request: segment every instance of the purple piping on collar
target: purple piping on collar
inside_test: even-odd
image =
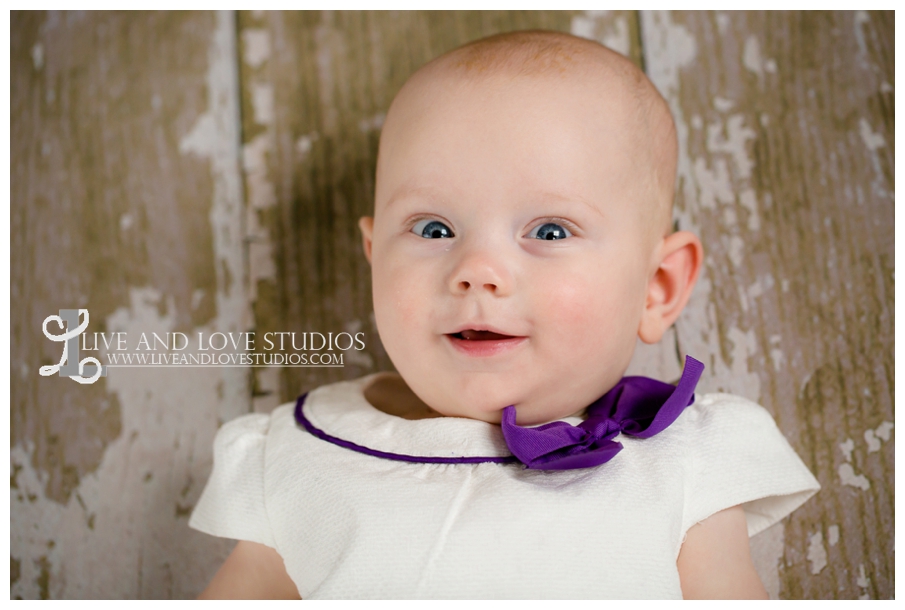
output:
[[[441,457],[415,456],[385,452],[368,448],[349,441],[332,436],[314,426],[305,416],[302,409],[307,393],[298,398],[294,413],[296,421],[314,436],[338,446],[371,456],[399,461],[418,463],[459,464],[494,463],[515,463],[519,460],[514,456],[492,457]]]
[[[530,469],[565,470],[598,466],[612,459],[622,448],[622,444],[613,440],[620,433],[639,438],[648,438],[662,431],[674,422],[686,407],[694,402],[694,390],[704,368],[704,364],[687,355],[682,377],[676,387],[650,378],[637,376],[625,377],[587,409],[587,419],[577,426],[558,421],[527,429],[515,424],[516,410],[512,405],[503,410],[501,427],[506,443],[514,455],[501,457],[438,457],[416,456],[379,451],[329,435],[316,427],[304,416],[303,407],[307,393],[298,398],[294,413],[296,421],[314,436],[341,447],[375,457],[415,463],[463,464],[520,462]]]

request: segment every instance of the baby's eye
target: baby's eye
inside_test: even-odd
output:
[[[545,223],[534,228],[528,235],[528,237],[543,240],[556,240],[563,239],[572,235],[565,227],[555,223]]]
[[[413,226],[412,232],[422,237],[427,239],[450,238],[454,237],[453,232],[442,222],[435,220],[421,220]]]

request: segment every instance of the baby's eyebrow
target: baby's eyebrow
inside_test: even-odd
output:
[[[401,185],[387,200],[384,209],[388,208],[397,201],[403,200],[413,196],[417,196],[435,202],[446,202],[447,198],[443,196],[441,191],[434,187],[426,185]]]
[[[422,197],[436,203],[446,203],[450,200],[442,194],[441,190],[429,185],[402,185],[389,198],[383,208],[387,209],[394,203],[415,196]],[[553,201],[568,204],[581,203],[598,215],[605,216],[599,207],[583,197],[573,193],[564,193],[552,191],[536,191],[534,194],[539,201]]]
[[[541,198],[545,200],[555,200],[555,201],[569,204],[574,203],[582,203],[597,214],[604,216],[604,214],[599,207],[586,199],[576,194],[570,193],[561,193],[550,191],[538,191]]]

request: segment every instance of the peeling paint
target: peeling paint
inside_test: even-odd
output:
[[[866,575],[865,568],[863,564],[859,564],[858,575],[856,582],[857,585],[862,588],[866,588],[869,586],[870,582]]]
[[[718,29],[721,34],[725,34],[726,30],[730,24],[730,17],[726,13],[722,12],[716,12],[715,17]]]
[[[760,46],[756,36],[750,35],[746,40],[743,53],[742,61],[745,68],[758,75],[761,75],[763,69],[760,51]]]
[[[880,134],[873,131],[869,123],[865,118],[861,118],[859,122],[859,131],[861,138],[868,150],[872,152],[885,146],[886,144],[884,137]]]
[[[247,284],[249,304],[248,325],[253,328],[260,322],[254,319],[254,307],[261,297],[260,291],[275,282],[278,272],[276,261],[275,238],[271,232],[271,211],[278,203],[275,185],[271,172],[271,164],[275,162],[275,91],[269,73],[245,71],[243,87],[251,104],[253,122],[262,127],[247,136],[242,148],[242,166],[247,198],[244,230],[245,234],[248,277]],[[281,372],[274,368],[251,368],[250,381],[251,410],[255,412],[269,412],[281,402]],[[272,29],[248,28],[243,31],[244,63],[254,70],[264,65],[282,44],[272,40]],[[313,143],[321,137],[318,133],[312,132],[298,138],[294,147],[297,154],[303,159],[311,152]],[[321,94],[333,98],[332,84],[323,83],[317,88]],[[318,61],[330,61],[329,48],[326,56],[320,52],[317,57]],[[332,34],[329,25],[322,25],[322,36]],[[332,17],[325,13],[325,21],[331,21]]]
[[[22,559],[18,563],[18,579],[11,583],[10,598],[34,599],[42,596],[56,598],[60,597],[56,589],[58,568],[62,561],[59,552],[48,548],[48,542],[58,536],[58,531],[64,509],[60,504],[46,500],[43,491],[45,474],[34,469],[31,451],[19,446],[12,446],[10,453],[10,462],[16,471],[17,488],[22,490],[24,494],[15,494],[11,488],[10,509],[10,546]],[[42,571],[49,575],[47,591],[40,591],[38,584]],[[35,495],[40,501],[25,503],[25,497],[30,494]],[[45,564],[41,567],[33,560],[41,557]]]
[[[595,37],[596,24],[595,20],[591,17],[584,15],[577,15],[572,17],[570,29],[570,33],[575,36],[591,39]]]
[[[875,430],[875,435],[884,441],[889,441],[891,437],[891,432],[894,427],[893,423],[888,421],[884,421]]]
[[[685,26],[673,22],[671,14],[667,11],[643,11],[641,15],[643,40],[642,45],[647,59],[645,63],[648,70],[648,75],[668,102],[673,110],[674,115],[681,116],[681,109],[677,107],[676,100],[679,90],[679,72],[683,67],[691,65],[697,54],[697,44],[695,38]],[[680,143],[684,140],[680,136]]]
[[[728,204],[734,202],[735,196],[729,175],[728,165],[724,159],[716,159],[712,169],[707,166],[707,160],[697,157],[694,161],[693,170],[693,176],[697,190],[696,197],[698,203],[701,207],[710,209],[715,208],[717,203],[723,203]]]
[[[745,244],[741,237],[737,235],[731,235],[728,239],[728,256],[734,267],[739,268],[743,261],[743,257],[745,250]]]
[[[739,203],[749,212],[748,217],[748,229],[751,231],[758,231],[760,228],[760,220],[755,190],[749,188],[742,191],[739,197]]]
[[[711,153],[727,153],[733,161],[737,177],[741,179],[746,179],[751,177],[754,162],[749,156],[747,150],[747,141],[756,139],[756,132],[745,126],[745,116],[741,114],[735,114],[728,117],[725,122],[725,126],[721,123],[715,123],[708,126],[707,148]]]
[[[248,202],[249,206],[257,210],[264,210],[276,205],[276,197],[274,189],[268,178],[267,165],[267,156],[270,146],[270,141],[267,134],[260,134],[242,147],[243,159],[243,166],[246,176],[246,181],[249,193]],[[249,232],[256,234],[253,230]]]
[[[845,441],[839,445],[839,447],[843,454],[846,461],[850,462],[852,457],[852,453],[854,449],[854,441],[850,438]]]
[[[204,481],[210,467],[210,452],[218,414],[227,417],[243,410],[244,396],[237,395],[226,401],[217,400],[215,388],[223,373],[218,369],[115,369],[107,376],[108,389],[120,398],[124,433],[109,445],[97,470],[83,478],[73,499],[64,506],[46,500],[41,492],[41,472],[33,470],[27,448],[12,447],[11,460],[20,467],[16,479],[26,494],[38,494],[37,500],[11,512],[11,544],[25,551],[24,556],[46,558],[42,566],[23,565],[23,577],[16,592],[26,598],[35,596],[25,585],[47,576],[50,598],[71,598],[161,596],[161,591],[135,590],[136,574],[150,586],[158,586],[163,576],[158,571],[163,559],[180,562],[183,576],[176,586],[181,595],[194,594],[202,585],[190,579],[196,569],[193,563],[217,562],[230,544],[190,530],[170,512],[162,510],[179,492],[185,481]],[[157,303],[165,297],[153,288],[130,290],[130,307],[120,309],[105,320],[109,332],[123,332],[136,336],[142,332],[162,334],[175,328],[177,311],[172,306],[162,315]],[[96,561],[78,561],[78,557],[108,558],[117,557],[99,570]],[[200,495],[201,488],[195,485],[188,494],[191,503]],[[131,520],[144,515],[141,527],[132,527]],[[168,549],[181,548],[179,557],[168,557]]]
[[[867,444],[867,452],[870,453],[875,452],[880,450],[881,446],[881,442],[875,435],[873,430],[869,429],[864,432],[864,438]]]
[[[855,12],[853,21],[855,38],[858,45],[861,57],[861,63],[866,66],[868,65],[866,58],[868,54],[867,45],[864,35],[862,26],[870,21],[869,15],[866,11],[860,10]]]
[[[820,573],[827,565],[827,556],[825,548],[823,544],[823,534],[819,531],[809,537],[809,542],[807,558],[811,565],[810,569],[811,573],[815,575]]]
[[[188,481],[204,481],[210,471],[211,445],[218,421],[250,410],[245,372],[231,369],[112,369],[105,380],[76,399],[94,405],[93,392],[104,392],[100,419],[116,416],[117,430],[108,442],[103,429],[93,437],[80,428],[74,431],[83,445],[57,446],[63,457],[98,450],[99,460],[86,473],[63,461],[64,472],[73,471],[71,492],[63,496],[47,489],[54,471],[43,466],[41,450],[29,437],[11,443],[11,515],[10,544],[18,561],[19,579],[11,585],[11,597],[87,598],[194,597],[233,543],[193,532],[172,514],[172,500]],[[210,223],[217,281],[196,284],[196,289],[217,288],[215,312],[200,329],[219,331],[244,329],[245,294],[241,226],[243,212],[237,159],[239,138],[235,33],[230,13],[179,16],[178,32],[189,25],[202,44],[200,69],[204,69],[204,46],[208,46],[207,89],[187,90],[181,116],[197,118],[178,143],[178,153],[210,159],[210,176],[205,175],[205,164],[186,160],[187,178],[211,186],[210,195],[192,203]],[[123,299],[104,313],[92,300],[92,323],[107,332],[124,331],[134,333],[173,330],[183,316],[166,281],[154,287],[122,287]],[[146,231],[142,212],[114,208],[108,219],[115,240],[119,231]],[[142,89],[147,81],[137,79],[139,119],[146,119],[161,101]],[[174,141],[149,142],[161,163],[178,161]],[[96,282],[142,281],[140,269],[125,267]],[[180,265],[194,263],[174,253],[155,261]],[[198,483],[189,488],[185,503],[194,502],[201,490]],[[49,51],[45,70],[58,67],[58,56]],[[135,194],[139,197],[173,197],[170,191]],[[157,15],[136,14],[132,19],[159,20]],[[98,19],[99,31],[110,22],[106,16]],[[220,274],[224,268],[234,279],[229,283]],[[224,398],[218,398],[219,387],[225,387]],[[66,422],[77,423],[67,411]],[[66,201],[53,203],[65,210]]]
[[[875,429],[869,429],[864,432],[864,438],[867,444],[867,452],[870,453],[879,451],[881,449],[882,441],[887,441],[890,439],[890,435],[893,425],[891,422],[884,422]]]
[[[192,128],[180,141],[179,146],[179,151],[184,154],[194,154],[200,156],[208,156],[211,152],[212,143],[216,141],[216,126],[214,118],[210,113],[204,113],[199,116]]]
[[[271,53],[270,34],[268,30],[262,29],[247,29],[242,32],[244,51],[244,60],[246,64],[253,68],[259,68],[265,61],[269,59]]]
[[[38,70],[42,69],[44,64],[44,49],[42,43],[36,43],[31,50],[31,54],[34,68]]]
[[[772,289],[774,285],[773,275],[767,274],[757,278],[748,288],[747,291],[748,296],[752,299],[756,299]],[[770,343],[778,343],[780,338],[777,334],[770,337]]]
[[[272,85],[268,83],[252,83],[250,87],[251,91],[253,113],[255,122],[261,125],[269,125],[273,123],[274,115],[274,94]]]
[[[387,114],[380,112],[371,117],[363,119],[359,123],[359,130],[364,133],[375,131],[379,131],[382,127]]]
[[[856,474],[853,467],[850,463],[843,463],[838,468],[838,473],[842,484],[858,488],[864,491],[868,490],[870,487],[870,481],[862,474]]]
[[[834,524],[828,527],[828,544],[832,547],[836,545],[839,541],[839,526]]]
[[[322,112],[321,123],[322,131],[326,134],[332,135],[337,133],[339,121],[337,106],[334,102],[335,88],[333,63],[335,50],[345,52],[345,45],[342,36],[331,27],[329,23],[324,23],[315,29],[316,60],[321,108]]]
[[[783,370],[786,364],[785,356],[782,350],[774,348],[770,350],[770,356],[772,364],[775,372],[779,372]]]
[[[243,147],[243,166],[248,199],[248,208],[245,230],[248,237],[249,279],[249,295],[252,302],[258,299],[258,282],[262,280],[274,280],[277,273],[272,243],[268,228],[260,221],[259,211],[267,210],[276,204],[276,194],[272,183],[269,178],[266,157],[270,147],[270,136],[266,133],[261,133]]]
[[[207,79],[209,111],[215,119],[217,137],[208,154],[214,184],[213,199],[209,218],[213,230],[217,293],[216,297],[217,313],[215,331],[234,332],[248,329],[251,325],[251,316],[247,298],[247,276],[245,268],[243,221],[243,200],[240,168],[237,162],[237,150],[240,139],[240,117],[238,97],[238,69],[234,62],[237,44],[232,16],[227,12],[221,11],[216,14],[217,25],[211,41]],[[249,395],[245,375],[223,371],[220,381],[225,384],[227,396],[242,397]],[[222,410],[221,415],[228,414],[233,417],[250,410],[247,401],[243,407]]]
[[[627,19],[622,16],[612,16],[610,11],[602,10],[588,10],[582,15],[577,15],[572,17],[570,28],[570,34],[594,40],[626,56],[631,55],[631,39]]]
[[[729,376],[737,387],[744,388],[740,393],[745,396],[754,397],[760,397],[760,379],[758,375],[750,370],[748,366],[749,357],[753,356],[757,350],[756,333],[752,330],[745,332],[738,328],[731,328],[727,333],[727,340],[734,345],[729,361],[730,369]]]
[[[732,109],[735,105],[735,102],[731,100],[719,97],[715,97],[713,100],[713,107],[719,112],[725,113]]]
[[[190,305],[193,310],[197,308],[201,303],[204,298],[205,294],[205,290],[199,288],[192,291],[191,303]]]
[[[851,33],[852,14],[832,14],[833,32],[801,13],[780,25],[775,15],[747,14],[640,13],[645,65],[676,118],[679,154],[675,215],[677,227],[699,233],[707,251],[699,283],[677,325],[682,351],[711,355],[701,385],[757,398],[756,378],[763,379],[763,399],[792,444],[826,484],[820,494],[789,519],[782,592],[791,597],[831,597],[839,584],[854,573],[868,547],[877,570],[871,577],[885,598],[893,576],[887,539],[861,539],[891,525],[893,488],[888,457],[894,454],[873,429],[889,412],[893,384],[888,335],[876,340],[891,323],[892,234],[873,225],[891,214],[892,107],[888,96],[877,95],[882,82],[892,83],[892,17],[871,13],[872,22],[859,25],[867,53],[857,59]],[[664,41],[686,35],[697,38],[701,60],[683,65],[680,51],[671,57]],[[770,270],[779,289],[767,289],[761,274]],[[746,334],[756,332],[757,350],[748,350]],[[843,441],[838,454],[839,441],[822,442],[834,429]],[[845,87],[846,96],[839,96],[832,87]],[[872,393],[865,401],[861,393],[866,385]],[[879,443],[884,460],[874,458]],[[818,579],[810,572],[825,566]],[[825,522],[833,514],[835,528]]]
[[[295,146],[296,150],[303,158],[309,154],[315,141],[319,139],[317,132],[313,132],[300,136],[297,140]]]

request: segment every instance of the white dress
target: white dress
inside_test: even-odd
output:
[[[752,536],[790,513],[818,490],[820,486],[784,438],[766,410],[750,401],[727,394],[699,395],[671,426],[651,438],[616,437],[625,447],[614,459],[596,468],[561,471],[528,470],[519,464],[414,463],[372,456],[313,436],[294,421],[294,403],[278,407],[271,415],[251,414],[225,424],[215,439],[213,472],[191,518],[189,526],[213,535],[265,544],[279,552],[302,598],[682,598],[676,560],[687,529],[720,510],[743,504]],[[465,418],[404,419],[383,413],[369,404],[361,393],[374,376],[322,387],[308,394],[303,407],[307,421],[326,434],[378,452],[425,457],[500,457],[509,455],[499,426]]]

